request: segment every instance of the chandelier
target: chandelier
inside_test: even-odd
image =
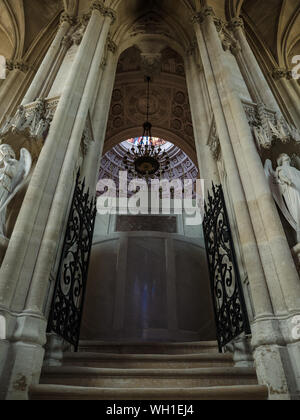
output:
[[[170,160],[168,154],[161,147],[157,147],[154,142],[152,136],[152,125],[149,121],[150,99],[150,87],[151,77],[146,77],[147,85],[147,119],[143,126],[143,133],[140,144],[131,148],[124,157],[123,162],[128,173],[134,177],[139,178],[145,178],[146,180],[161,177],[170,169]]]

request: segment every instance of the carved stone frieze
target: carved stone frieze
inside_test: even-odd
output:
[[[201,24],[205,22],[205,20],[209,17],[213,18],[213,21],[215,25],[221,41],[224,51],[230,51],[232,54],[236,55],[241,49],[240,45],[238,41],[235,37],[232,31],[238,24],[239,26],[244,22],[240,19],[237,19],[229,23],[225,22],[221,19],[216,16],[214,10],[210,7],[204,7],[203,9],[192,17],[192,22],[196,24],[196,22]]]
[[[300,131],[295,127],[287,123],[283,116],[278,114],[274,111],[268,109],[262,104],[256,104],[244,103],[244,108],[258,148],[259,150],[264,149],[271,149],[275,142],[279,141],[284,144],[293,141],[300,145]]]
[[[221,40],[224,51],[229,51],[234,55],[241,51],[241,47],[239,42],[235,37],[231,31],[228,25],[222,25],[221,29],[219,32],[219,36]]]
[[[36,159],[46,138],[58,103],[58,99],[55,99],[48,101],[40,99],[25,106],[21,105],[13,117],[9,118],[0,129],[0,142],[15,145],[13,146],[27,147],[32,155],[33,159]]]
[[[228,23],[228,27],[230,30],[234,30],[238,28],[243,28],[244,30],[244,22],[242,18],[236,16]]]

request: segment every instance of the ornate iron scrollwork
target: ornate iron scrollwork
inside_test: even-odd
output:
[[[251,334],[250,326],[247,313],[234,247],[223,191],[222,186],[218,186],[212,185],[212,194],[209,193],[207,202],[205,204],[205,215],[203,225],[209,268],[216,321],[217,335],[220,353],[226,345],[242,333]]]
[[[48,332],[53,332],[75,347],[75,351],[77,351],[79,339],[83,305],[85,293],[94,228],[96,213],[96,207],[95,200],[90,198],[89,191],[85,192],[85,181],[80,182],[79,173],[77,177],[73,199],[70,211],[67,227],[54,293],[48,324]]]

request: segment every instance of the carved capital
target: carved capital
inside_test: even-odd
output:
[[[101,0],[93,0],[91,4],[90,9],[91,11],[96,10],[97,10],[102,14],[104,13],[105,9],[104,2]]]
[[[214,11],[212,7],[203,7],[202,10],[194,15],[193,15],[192,19],[191,19],[193,23],[198,23],[202,24],[206,19],[208,17],[215,17],[215,15]]]
[[[224,29],[225,27],[225,23],[222,21],[223,20],[215,17],[214,19],[214,23],[216,27],[217,31],[217,32],[221,33]]]
[[[208,148],[209,147],[213,157],[216,161],[219,160],[221,153],[220,140],[217,131],[215,120],[213,120],[207,144]]]
[[[24,106],[20,105],[14,115],[6,121],[2,127],[0,127],[0,138],[2,142],[15,137],[16,138],[22,137],[26,144],[26,147],[30,152],[35,160],[37,158],[48,133],[57,105],[59,99],[48,101],[39,98],[36,102]]]
[[[229,29],[231,30],[235,30],[239,28],[245,29],[244,28],[244,22],[242,18],[240,17],[234,17],[228,24]]]
[[[113,9],[109,8],[106,8],[104,14],[105,17],[110,17],[112,21],[112,24],[114,24],[116,20],[116,13]]]
[[[71,16],[65,12],[61,14],[60,19],[60,25],[64,24],[62,23],[67,23],[71,26],[73,26],[75,23],[75,19]]]
[[[291,80],[293,78],[292,71],[289,70],[285,68],[275,68],[272,73],[272,75],[273,79],[277,81],[281,79]]]

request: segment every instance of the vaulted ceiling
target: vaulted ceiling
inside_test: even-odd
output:
[[[0,54],[4,55],[7,59],[14,59],[19,60],[30,57],[33,47],[38,39],[42,37],[47,28],[50,28],[54,20],[57,26],[57,19],[60,13],[64,8],[61,0],[51,0],[47,1],[41,0],[1,0],[0,5]]]
[[[124,33],[121,28],[125,29],[130,25],[142,14],[149,10],[155,9],[160,11],[170,26],[180,28],[180,36],[187,41],[192,37],[192,26],[190,22],[190,17],[194,10],[199,9],[205,2],[214,8],[218,16],[225,19],[241,14],[245,18],[247,31],[253,43],[260,44],[260,48],[266,48],[270,61],[281,66],[290,67],[292,55],[300,54],[300,0],[164,0],[105,0],[105,3],[118,11],[118,19],[114,29],[115,35],[122,37]],[[39,49],[39,42],[49,42],[45,38],[48,30],[48,36],[54,34],[58,21],[58,16],[65,8],[72,16],[87,10],[91,0],[0,0],[0,53],[8,59],[23,59],[35,62],[35,49]]]

